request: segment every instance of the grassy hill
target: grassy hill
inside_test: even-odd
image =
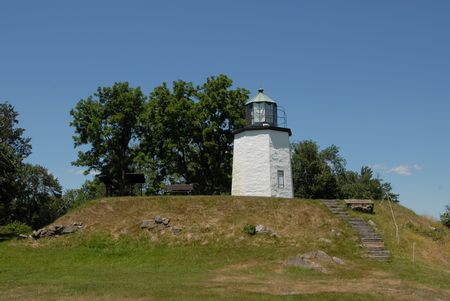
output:
[[[164,197],[132,197],[95,200],[63,216],[55,224],[82,222],[85,227],[76,233],[61,237],[36,240],[13,240],[0,243],[0,300],[245,300],[450,300],[450,231],[435,222],[420,216],[399,205],[393,206],[400,231],[400,244],[396,241],[395,230],[388,204],[376,202],[375,215],[350,213],[375,222],[393,258],[388,262],[371,261],[366,258],[355,234],[347,224],[331,214],[319,201],[294,199],[244,198],[225,196],[168,196]],[[315,250],[322,250],[345,261],[345,265],[327,265],[327,273],[285,265],[289,257]],[[172,225],[182,229],[181,234],[175,235],[168,229],[141,229],[142,220],[152,219],[157,215],[170,218]],[[277,237],[261,234],[250,236],[242,230],[246,224],[263,224],[278,233]],[[412,262],[412,248],[415,242],[415,263]]]

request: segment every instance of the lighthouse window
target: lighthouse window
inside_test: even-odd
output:
[[[278,170],[277,173],[278,183],[278,187],[280,188],[284,188],[284,171],[282,170]]]
[[[253,118],[255,123],[261,123],[265,121],[265,110],[264,103],[254,103],[254,118]]]

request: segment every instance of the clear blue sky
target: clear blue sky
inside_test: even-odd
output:
[[[134,86],[141,86],[147,95],[156,85],[180,79],[200,84],[209,76],[224,73],[232,78],[236,86],[247,88],[254,94],[259,87],[286,108],[294,140],[313,139],[323,147],[333,144],[339,145],[350,169],[358,170],[362,165],[373,166],[378,175],[393,184],[394,190],[401,194],[401,202],[421,214],[439,215],[450,202],[450,1],[148,1],[131,1],[1,1],[0,6],[0,101],[9,101],[20,114],[20,125],[32,139],[33,153],[27,161],[45,166],[57,177],[65,188],[77,188],[85,179],[79,169],[69,165],[77,157],[73,145],[69,111],[79,100],[92,94],[98,86],[108,86],[117,81],[128,81]]]

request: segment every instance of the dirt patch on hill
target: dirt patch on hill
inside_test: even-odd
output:
[[[450,300],[450,290],[441,289],[427,286],[416,282],[400,280],[392,278],[385,278],[390,274],[380,271],[374,273],[384,277],[363,277],[356,279],[340,279],[337,273],[335,278],[320,280],[307,279],[307,276],[302,279],[293,279],[289,277],[279,269],[273,273],[258,276],[249,274],[242,273],[245,268],[250,267],[255,267],[256,263],[253,262],[248,264],[234,265],[229,267],[229,269],[222,269],[216,273],[214,277],[210,280],[209,287],[214,290],[232,290],[273,295],[287,296],[288,295],[303,295],[324,293],[351,294],[366,294],[385,297],[394,300],[418,300]]]

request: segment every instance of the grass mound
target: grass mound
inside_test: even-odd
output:
[[[400,230],[400,244],[396,242],[394,227],[387,203],[376,203],[376,215],[352,213],[375,222],[393,256],[390,262],[384,263],[367,260],[356,236],[346,224],[335,217],[318,201],[293,199],[247,198],[224,196],[128,197],[96,200],[63,216],[55,224],[82,222],[85,226],[83,230],[67,236],[29,241],[12,240],[0,243],[0,300],[257,300],[450,300],[450,236],[449,231],[399,205],[394,207]],[[319,249],[344,260],[346,265],[330,267],[327,273],[286,266],[286,260],[291,256]],[[182,229],[181,234],[175,235],[170,231],[158,229],[147,230],[140,227],[143,220],[153,218],[157,215],[170,218],[171,224]],[[278,233],[276,237],[262,234],[250,235],[244,231],[246,225],[262,224]],[[412,261],[411,247],[414,241],[416,252],[414,265]]]

